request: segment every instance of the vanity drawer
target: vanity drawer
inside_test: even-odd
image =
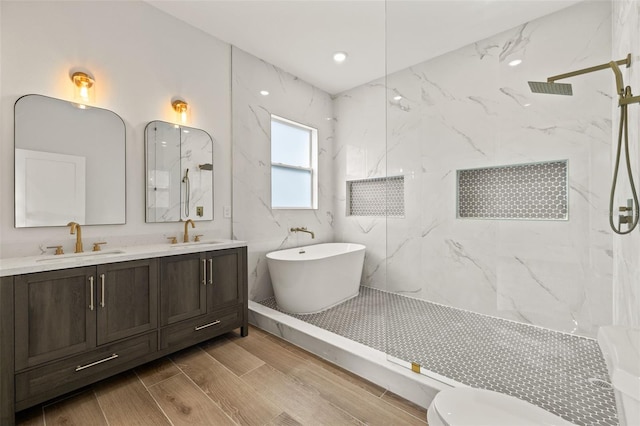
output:
[[[241,306],[218,311],[166,327],[161,330],[160,345],[160,351],[168,348],[179,349],[196,344],[208,339],[242,326],[242,313]]]
[[[16,394],[16,408],[26,407],[45,400],[53,396],[62,394],[131,368],[130,364],[134,361],[137,366],[140,359],[157,351],[157,331],[127,340],[99,347],[86,353],[23,372],[15,376]]]

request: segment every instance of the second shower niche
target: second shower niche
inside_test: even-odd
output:
[[[146,222],[176,222],[191,219],[195,221],[213,220],[213,141],[210,135],[203,130],[161,121],[152,121],[145,127],[146,168]]]

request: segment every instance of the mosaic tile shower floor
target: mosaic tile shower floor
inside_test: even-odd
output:
[[[505,393],[535,404],[578,425],[618,425],[612,388],[591,383],[589,379],[609,381],[605,363],[595,340],[486,316],[362,286],[359,296],[321,313],[291,316],[403,360],[416,362],[426,369],[471,386]],[[278,309],[274,297],[259,303],[273,309]]]

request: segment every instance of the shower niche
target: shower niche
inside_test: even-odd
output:
[[[457,217],[461,219],[504,219],[527,220],[568,220],[568,160],[558,160],[554,161],[509,165],[461,170],[457,170]]]
[[[191,219],[195,221],[213,220],[213,141],[210,135],[203,130],[161,121],[151,121],[145,129],[146,167],[146,223],[175,222]]]

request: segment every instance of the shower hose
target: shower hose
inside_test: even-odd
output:
[[[630,161],[628,130],[628,122],[627,103],[620,105],[621,112],[615,164],[610,194],[609,211],[609,222],[612,230],[616,233],[622,235],[628,234],[634,230],[638,224],[640,214],[639,209],[640,207],[632,173]],[[621,224],[616,227],[614,221],[614,198],[617,185],[617,180],[621,154],[623,137],[624,139],[624,146],[626,161],[626,167],[633,200],[633,219],[626,231],[621,230]],[[632,96],[630,86],[627,86],[622,97],[624,98]],[[623,207],[624,211],[627,211],[628,207]]]

